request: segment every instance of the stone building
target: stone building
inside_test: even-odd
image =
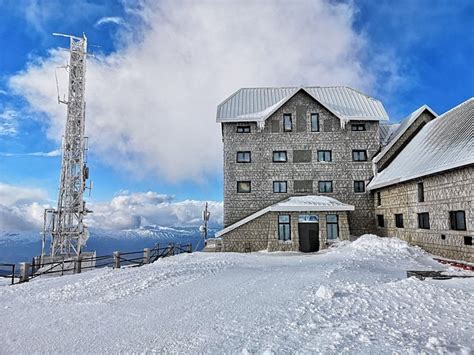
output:
[[[224,229],[215,235],[222,238],[224,251],[269,250],[291,250],[312,251],[324,248],[333,240],[375,232],[386,235],[377,225],[380,212],[375,199],[379,191],[371,181],[377,179],[396,162],[398,155],[436,118],[436,114],[427,106],[419,108],[399,124],[391,125],[382,103],[355,90],[345,87],[302,87],[298,88],[241,88],[217,107],[217,122],[221,124],[224,155]]]

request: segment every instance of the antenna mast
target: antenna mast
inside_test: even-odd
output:
[[[57,210],[46,208],[44,218],[43,245],[42,255],[45,256],[44,243],[47,236],[51,238],[50,256],[67,255],[72,256],[81,254],[81,250],[88,238],[88,232],[83,220],[87,213],[91,212],[85,208],[84,190],[91,187],[86,187],[86,182],[89,177],[89,169],[86,164],[87,139],[84,135],[85,131],[85,81],[87,46],[87,36],[79,37],[53,33],[53,35],[66,37],[70,38],[70,58],[68,67],[69,75],[69,81],[68,100],[59,102],[67,105],[67,116],[62,145],[62,158],[59,193]]]

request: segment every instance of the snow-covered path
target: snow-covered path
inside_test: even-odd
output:
[[[308,255],[296,253],[256,253],[252,254],[208,253],[188,254],[162,260],[142,268],[114,270],[97,270],[83,274],[38,280],[13,287],[0,287],[0,353],[72,353],[136,352],[223,353],[260,352],[271,350],[277,352],[370,353],[436,353],[441,352],[468,353],[474,349],[474,313],[472,305],[474,279],[455,279],[447,281],[421,281],[406,278],[406,269],[445,269],[419,250],[408,246],[399,240],[365,237],[357,241],[323,253]]]

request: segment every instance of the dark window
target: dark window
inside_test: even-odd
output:
[[[384,220],[384,216],[379,214],[378,216],[377,214],[377,223],[378,227],[384,227],[385,225]]]
[[[382,205],[381,198],[381,193],[379,192],[377,192],[377,206],[381,206]]]
[[[446,235],[443,235],[442,233],[441,238],[443,240],[447,239],[446,238]]]
[[[292,130],[292,119],[291,114],[284,114],[283,117],[283,131],[286,132],[291,132]]]
[[[354,181],[354,192],[358,193],[362,193],[365,192],[365,181]]]
[[[288,215],[281,215],[279,216],[278,217],[278,239],[284,241],[291,240],[290,218],[290,216]]]
[[[312,113],[311,116],[311,131],[314,132],[318,132],[320,131],[319,114],[317,113]]]
[[[403,218],[403,214],[395,214],[395,224],[397,228],[402,228],[404,227]]]
[[[472,246],[473,245],[472,242],[472,236],[464,236],[464,245]]]
[[[273,162],[287,162],[287,152],[285,151],[273,151]]]
[[[251,191],[251,182],[249,181],[238,181],[237,184],[237,192],[240,193],[250,193]]]
[[[450,215],[451,229],[454,230],[466,230],[465,216],[465,212],[463,211],[450,211]]]
[[[338,216],[336,215],[328,215],[327,214],[326,219],[327,239],[334,239],[338,238]]]
[[[333,190],[332,181],[320,181],[318,182],[319,192],[322,193],[329,193],[333,192]]]
[[[429,213],[419,213],[418,216],[418,227],[422,229],[430,229],[429,217]]]
[[[425,201],[424,194],[424,186],[423,182],[421,182],[417,184],[418,192],[418,202],[423,202]]]
[[[352,124],[351,126],[351,130],[354,131],[365,131],[366,129],[366,128],[365,124]]]
[[[313,181],[311,180],[295,180],[294,183],[294,192],[297,193],[312,193],[313,191]]]
[[[323,162],[331,162],[332,160],[332,154],[331,150],[319,150],[318,153],[318,161]]]
[[[287,191],[287,181],[274,181],[273,184],[273,192],[276,193],[286,193]]]
[[[250,126],[237,126],[237,133],[250,133],[251,131],[251,130]]]
[[[312,154],[311,150],[294,150],[293,153],[293,162],[296,163],[300,163],[311,162]]]
[[[237,155],[236,160],[239,163],[250,163],[251,161],[251,152],[247,151],[240,151],[236,153],[238,154]]]
[[[353,150],[352,153],[352,157],[353,161],[366,161],[367,159],[367,155],[366,150]]]

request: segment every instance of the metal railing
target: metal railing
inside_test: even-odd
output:
[[[130,267],[139,267],[154,262],[159,259],[184,253],[193,253],[192,243],[184,244],[170,244],[160,247],[159,243],[153,248],[146,248],[140,251],[124,252],[115,251],[112,255],[95,256],[62,257],[62,259],[49,262],[42,262],[40,258],[34,258],[32,263],[19,263],[19,270],[15,264],[4,264],[0,263],[0,277],[7,277],[11,278],[11,284],[25,282],[42,275],[60,275],[81,273],[82,271],[112,266],[113,268]],[[15,279],[20,279],[16,283]]]

